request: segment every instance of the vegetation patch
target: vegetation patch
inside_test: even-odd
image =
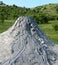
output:
[[[57,24],[55,25],[54,26],[55,31],[58,31],[58,25]]]

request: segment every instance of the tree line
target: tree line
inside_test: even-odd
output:
[[[31,8],[19,7],[14,4],[13,6],[5,5],[7,6],[0,6],[0,19],[2,23],[3,23],[5,19],[8,20],[12,19],[16,19],[20,16],[30,16],[34,18],[37,22],[37,23],[41,24],[44,23],[48,23],[49,20],[58,20],[58,6],[56,6],[55,10],[56,8],[56,16],[54,13],[53,15],[48,13],[46,12],[48,11],[44,12],[46,9],[46,7],[40,6],[37,8],[31,9],[33,8],[29,9]],[[42,11],[42,9],[43,9],[43,10]],[[52,12],[53,12],[53,11],[52,10]]]

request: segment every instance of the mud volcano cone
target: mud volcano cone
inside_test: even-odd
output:
[[[34,20],[30,17],[19,17],[16,21],[13,26],[8,29],[7,31],[0,34],[0,65],[58,65],[58,45],[54,44],[45,34],[41,31]]]

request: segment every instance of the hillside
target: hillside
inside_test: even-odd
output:
[[[52,15],[57,14],[58,14],[58,4],[49,4],[41,6],[40,6],[33,8],[38,11],[39,9],[39,12],[44,13],[50,14],[50,16],[52,12],[54,14]]]
[[[20,16],[30,16],[34,18],[38,24],[40,28],[44,31],[49,38],[53,40],[51,41],[55,41],[53,42],[58,43],[58,8],[58,4],[46,4],[48,5],[38,6],[34,8],[33,8],[29,9],[31,8],[19,7],[15,5],[11,6],[7,5],[0,5],[0,33],[4,32],[6,30],[11,26],[12,26],[15,20]],[[4,19],[4,23],[2,25],[1,21],[2,23]],[[55,26],[56,28],[57,30],[55,30]],[[40,22],[41,24],[39,24]],[[42,24],[42,23],[43,23],[44,24]],[[49,24],[46,24],[47,23]]]
[[[19,7],[15,5],[11,6],[8,5],[4,6],[0,6],[0,18],[1,20],[1,15],[3,15],[5,19],[17,19],[17,17],[22,16],[31,16],[36,20],[37,20],[38,23],[41,23],[38,21],[46,22],[44,21],[51,20],[58,20],[58,4],[50,4],[46,5],[40,6],[33,8],[29,9],[31,8]]]
[[[46,15],[49,19],[53,20],[54,19],[58,19],[58,4],[49,4],[47,5],[39,6],[33,9],[38,13],[41,13]]]

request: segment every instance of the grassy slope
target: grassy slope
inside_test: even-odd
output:
[[[50,24],[40,24],[39,26],[46,34],[50,39],[56,43],[58,43],[58,31],[56,31],[55,32],[54,25],[58,24],[58,21],[50,21],[49,20]]]
[[[45,14],[48,18],[55,17],[53,18],[58,18],[58,4],[46,4],[48,5],[44,5],[33,8],[29,9],[31,8],[20,7],[14,6],[9,6],[5,5],[7,6],[2,5],[2,7],[0,4],[0,15],[3,14],[4,14],[5,19],[15,19],[19,17],[20,16],[30,16],[34,17],[35,14],[38,18],[39,14]],[[1,18],[1,17],[0,16],[0,18]]]
[[[1,22],[0,25],[0,33],[4,32],[5,31],[11,26],[13,25],[14,21],[15,20],[4,20],[6,21],[2,24]]]
[[[41,14],[41,13],[43,13],[49,17],[53,17],[53,16],[55,17],[58,16],[58,10],[56,11],[57,8],[58,8],[58,4],[49,4],[49,5],[38,6],[38,7],[36,7],[30,10],[28,9],[28,12],[27,9],[24,8],[21,8],[20,7],[18,8],[18,7],[12,7],[12,6],[2,7],[0,6],[0,10],[2,9],[5,9],[3,10],[5,14],[5,17],[7,17],[7,18],[10,17],[10,19],[14,19],[12,18],[15,15],[17,19],[18,16],[23,16],[23,15],[27,15],[28,17],[29,15],[32,16],[32,15],[37,15],[38,16],[39,13]],[[56,31],[54,30],[54,27],[53,27],[55,24],[58,24],[58,21],[49,21],[50,22],[50,24],[39,24],[39,27],[44,31],[49,38],[51,38],[54,42],[58,43],[58,34],[57,35],[58,31]],[[0,23],[0,33],[3,32],[6,30],[14,23],[14,20],[5,20],[4,24]],[[6,14],[8,14],[7,16]],[[1,10],[0,13],[1,13]],[[4,10],[5,10],[5,11]]]
[[[34,8],[35,10],[39,10],[39,12],[44,13],[50,15],[58,15],[56,8],[57,9],[58,8],[58,4],[46,4],[48,5],[39,6]]]
[[[58,24],[58,21],[50,21],[49,20],[50,24],[39,24],[39,26],[46,34],[50,39],[56,43],[58,43],[58,31],[55,31],[53,26],[56,24]],[[6,30],[11,26],[13,25],[14,21],[15,20],[5,20],[5,23],[3,25],[1,22],[0,27],[0,33],[4,32]]]

